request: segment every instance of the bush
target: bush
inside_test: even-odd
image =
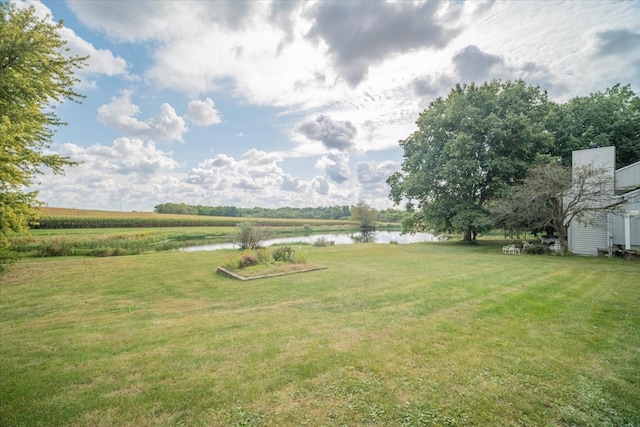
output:
[[[236,253],[228,256],[222,264],[224,268],[233,270],[234,269],[239,269],[241,265],[242,258],[242,254]]]
[[[237,225],[236,228],[236,233],[234,243],[238,244],[241,249],[256,249],[261,247],[263,241],[271,237],[271,231],[268,227],[260,226],[251,223],[245,222]]]
[[[301,250],[303,249],[299,248],[296,250],[294,255],[295,261],[293,262],[299,263],[303,263],[307,262],[307,253]]]
[[[12,264],[17,260],[17,256],[8,249],[2,248],[0,250],[0,272],[2,272],[6,270],[8,266]]]
[[[272,256],[270,251],[266,248],[260,248],[262,249],[255,250],[254,253],[258,260],[260,264],[269,264],[272,260]]]
[[[288,246],[283,246],[285,247],[280,247],[274,250],[272,254],[274,261],[279,262],[293,262],[295,259],[295,252],[292,248]]]
[[[548,246],[542,244],[536,243],[529,245],[525,248],[523,249],[523,253],[533,255],[548,255],[552,253],[552,252]]]
[[[240,263],[240,268],[244,268],[257,265],[260,263],[257,257],[253,255],[246,254],[242,256]]]
[[[322,246],[320,247],[331,245],[332,247],[335,243],[335,241],[332,241],[328,240],[324,237],[320,237],[314,242],[314,246]]]

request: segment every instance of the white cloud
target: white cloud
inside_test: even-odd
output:
[[[369,199],[383,199],[388,202],[388,197],[390,189],[386,181],[392,174],[400,170],[400,164],[393,161],[386,161],[380,162],[372,161],[370,162],[359,162],[356,166],[356,172],[358,181],[362,187],[362,192]]]
[[[124,76],[128,75],[128,64],[122,57],[116,56],[108,49],[96,49],[92,44],[77,36],[74,31],[64,26],[60,31],[68,46],[72,55],[83,56],[88,56],[87,63],[87,67],[80,71],[81,74],[100,74],[108,76],[115,76],[119,75]]]
[[[63,40],[67,40],[68,55],[73,56],[88,56],[87,65],[88,66],[78,71],[80,75],[86,77],[90,74],[95,75],[99,75],[114,76],[119,75],[124,76],[128,75],[128,64],[121,56],[115,56],[109,49],[98,49],[92,44],[78,36],[75,31],[67,27],[62,27],[59,32]],[[55,18],[48,7],[39,1],[17,1],[18,7],[34,7],[36,11],[36,15],[43,19],[49,15],[49,22],[54,23]]]
[[[316,168],[323,169],[331,180],[337,183],[343,183],[352,177],[349,167],[349,157],[344,154],[328,154],[321,157],[315,165]]]
[[[362,2],[334,1],[316,3],[307,13],[314,22],[306,37],[313,39],[322,39],[326,44],[335,65],[341,75],[352,87],[356,86],[366,77],[369,67],[400,53],[429,48],[439,49],[444,47],[462,31],[451,24],[455,19],[456,11],[443,10],[443,6],[455,8],[454,3],[426,2]],[[449,20],[449,25],[444,21]]]
[[[183,142],[183,135],[187,130],[184,119],[178,116],[173,108],[169,104],[165,103],[160,106],[161,113],[145,121],[140,121],[136,117],[140,112],[139,107],[131,102],[131,92],[125,90],[120,97],[116,97],[112,98],[111,102],[103,105],[98,108],[98,121],[103,124],[118,130],[129,136],[145,139]]]
[[[340,151],[348,151],[354,148],[354,139],[357,134],[357,128],[349,121],[337,121],[328,116],[320,115],[314,120],[309,120],[304,122],[298,126],[297,131],[309,139],[319,141],[328,149],[334,149]]]
[[[185,118],[192,123],[198,126],[209,126],[221,123],[222,120],[219,111],[214,108],[214,101],[207,97],[204,101],[198,100],[190,101],[188,105],[188,110]]]
[[[185,191],[184,185],[173,173],[179,166],[170,153],[157,149],[153,142],[146,143],[137,139],[119,138],[110,145],[95,144],[86,148],[73,144],[63,144],[57,153],[83,163],[77,166],[67,168],[65,175],[45,176],[37,188],[40,192],[39,198],[57,207],[76,207],[117,210],[148,210],[157,204],[168,200]]]

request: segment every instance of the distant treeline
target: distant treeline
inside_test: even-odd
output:
[[[227,217],[273,218],[294,219],[310,219],[343,220],[349,219],[351,215],[351,206],[345,205],[338,205],[327,207],[315,207],[295,208],[291,207],[273,208],[262,208],[258,207],[250,208],[240,208],[233,206],[216,206],[190,205],[182,203],[165,203],[155,206],[155,212],[160,213],[210,216]],[[400,222],[403,215],[402,211],[391,209],[378,211],[378,220],[381,222]]]

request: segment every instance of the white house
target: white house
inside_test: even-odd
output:
[[[616,170],[615,165],[615,147],[602,147],[576,151],[572,152],[572,168],[590,165],[602,169],[613,178],[609,196],[612,201],[626,201],[621,207],[622,213],[603,213],[593,222],[593,216],[587,225],[574,219],[571,223],[568,232],[568,247],[575,254],[595,256],[620,249],[633,251],[640,248],[640,161]]]

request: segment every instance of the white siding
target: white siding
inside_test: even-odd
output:
[[[598,247],[609,247],[608,235],[609,233],[606,219],[602,218],[597,225],[586,225],[573,220],[570,226],[569,233],[569,248],[575,254],[596,256]],[[615,173],[615,147],[603,147],[599,148],[575,151],[572,154],[572,164],[573,168],[584,166],[590,166],[596,168],[603,168],[606,174],[613,178]],[[613,185],[610,192],[613,196]]]
[[[603,168],[613,179],[615,170],[615,147],[611,146],[612,147],[605,147],[590,149],[575,151],[572,154],[572,163],[573,167],[586,166],[591,166],[595,168]]]
[[[640,162],[635,163],[619,169],[615,173],[615,190],[618,192],[623,192],[633,190],[640,187]]]
[[[597,248],[605,248],[609,246],[607,225],[606,220],[600,220],[599,226],[587,225],[580,223],[576,221],[572,221],[569,232],[569,249],[575,254],[597,256]]]

